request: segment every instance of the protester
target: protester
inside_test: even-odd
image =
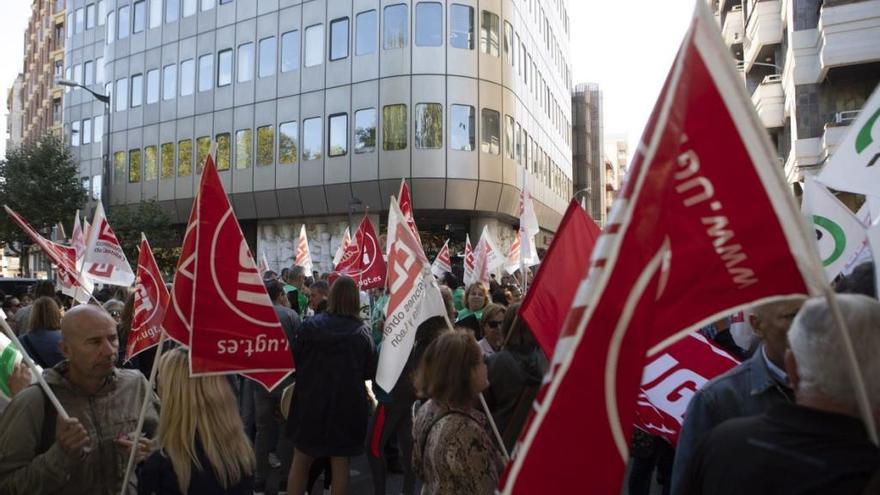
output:
[[[712,428],[729,419],[761,414],[775,405],[792,401],[793,397],[784,369],[784,356],[788,345],[786,336],[792,321],[803,303],[803,298],[763,304],[754,308],[750,317],[750,322],[761,342],[761,346],[750,359],[704,385],[692,398],[687,409],[677,445],[672,475],[672,493],[677,494],[682,490],[685,472],[692,457],[697,444]]]
[[[44,378],[72,419],[63,420],[56,412],[42,390],[36,386],[28,387],[15,397],[0,419],[0,493],[57,494],[120,493],[129,451],[134,442],[125,438],[135,429],[148,382],[139,372],[115,369],[114,364],[117,353],[116,323],[101,309],[91,305],[82,305],[71,309],[62,320],[62,336],[61,349],[66,359],[44,373]],[[148,436],[154,432],[158,418],[158,405],[154,396],[145,416],[144,430]],[[149,453],[150,441],[142,437],[137,443],[141,456]],[[134,484],[126,488],[127,493],[134,493]],[[88,455],[82,455],[83,447],[88,447]]]
[[[61,335],[61,311],[54,298],[44,296],[37,299],[32,308],[28,325],[31,330],[20,337],[20,341],[25,350],[35,363],[45,369],[53,367],[64,359],[60,349]]]
[[[327,301],[329,293],[329,285],[326,281],[318,280],[313,283],[309,289],[309,308],[316,314],[320,314],[326,312],[327,306]]]
[[[451,272],[445,272],[442,278],[442,283],[452,291],[453,295],[454,308],[458,312],[462,312],[465,308],[464,304],[465,294],[464,286],[462,288],[461,277]],[[461,267],[457,266],[452,269],[460,273]]]
[[[101,305],[116,322],[118,326],[122,321],[122,313],[125,306],[124,302],[114,298],[112,298]]]
[[[489,302],[488,289],[481,283],[477,282],[469,286],[465,292],[466,309],[459,311],[456,326],[462,326],[472,330],[478,340],[482,338],[482,333],[479,324],[482,317],[483,310]]]
[[[299,314],[301,318],[305,316],[309,299],[306,293],[305,281],[306,277],[304,268],[300,266],[295,266],[289,269],[286,268],[282,270],[282,280],[285,284],[284,288],[290,302],[290,307]]]
[[[2,307],[3,311],[6,316],[6,321],[9,326],[16,335],[20,335],[23,331],[19,327],[19,323],[16,314],[22,311],[21,304],[19,299],[13,296],[4,298]]]
[[[712,430],[700,444],[692,458],[684,483],[683,494],[785,493],[862,494],[865,487],[880,465],[880,449],[870,441],[859,413],[856,388],[849,371],[850,359],[825,297],[807,301],[798,314],[788,335],[792,347],[784,353],[785,368],[795,394],[795,403],[779,403],[758,416],[730,420]],[[880,332],[880,302],[861,295],[842,295],[837,297],[854,349],[872,411],[880,413]]]
[[[700,332],[717,346],[739,361],[744,361],[747,357],[747,349],[743,349],[738,346],[731,331],[731,319],[728,317],[723,317],[701,328]]]
[[[301,495],[305,492],[310,466],[316,457],[331,457],[332,485],[335,494],[347,492],[349,469],[349,458],[362,453],[369,411],[369,405],[365,383],[375,366],[374,349],[369,327],[360,319],[360,298],[356,281],[347,277],[339,277],[331,287],[327,312],[304,321],[293,344],[293,353],[297,368],[297,381],[288,418],[288,431],[294,441],[295,451],[288,481],[289,494]]]
[[[236,400],[226,376],[190,377],[188,352],[183,348],[177,348],[163,355],[159,367],[159,392],[162,403],[158,429],[158,450],[152,453],[139,470],[138,495],[194,495],[207,494],[251,495],[255,457],[249,441],[244,432],[241,420],[237,413]]]
[[[847,275],[839,279],[836,285],[835,290],[839,293],[862,294],[876,299],[877,295],[875,277],[875,267],[874,262],[868,261],[858,265]]]
[[[484,337],[478,341],[484,358],[490,356],[501,349],[504,339],[502,327],[505,317],[505,307],[501,305],[492,303],[488,305],[483,309],[480,321],[480,333]]]
[[[32,309],[32,304],[24,305],[15,313],[15,327],[19,334],[23,334],[30,330],[29,324],[30,316]],[[56,291],[54,282],[50,280],[40,280],[35,284],[33,291],[33,296],[36,300],[41,297],[46,297],[55,298]]]
[[[501,286],[497,286],[499,287],[491,294],[491,303],[499,305],[506,307],[509,303],[509,294]]]
[[[443,299],[446,310],[447,316],[450,322],[455,321],[457,313],[454,306],[454,296],[452,291],[449,287],[445,286],[440,286],[440,292]]]
[[[486,416],[475,408],[479,394],[489,386],[486,366],[479,346],[471,333],[465,329],[457,329],[443,333],[427,348],[415,375],[415,386],[419,394],[430,399],[417,409],[413,427],[413,464],[415,472],[423,481],[422,493],[426,495],[439,494],[494,494],[503,465],[500,453],[493,442]]]

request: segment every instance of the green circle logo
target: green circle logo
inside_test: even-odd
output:
[[[825,217],[818,215],[813,215],[813,222],[816,227],[816,235],[823,266],[826,267],[838,260],[845,250],[846,244],[846,236],[842,228],[833,221]]]

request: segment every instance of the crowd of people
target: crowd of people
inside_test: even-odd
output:
[[[73,305],[45,280],[28,293],[3,298],[7,321],[70,417],[62,418],[24,365],[16,366],[7,384],[13,398],[0,412],[0,494],[205,494],[260,495],[270,492],[351,494],[350,460],[365,454],[375,494],[389,492],[388,473],[401,473],[403,494],[493,494],[548,371],[548,359],[518,311],[522,297],[518,278],[505,275],[501,280],[462,286],[459,267],[439,279],[447,314],[424,321],[416,331],[414,347],[398,382],[388,391],[373,383],[383,336],[385,294],[381,289],[365,295],[351,278],[306,273],[300,266],[264,274],[264,281],[296,363],[296,372],[270,392],[243,376],[191,376],[187,351],[168,343],[163,348],[153,392],[148,393],[156,348],[125,361],[123,355],[134,312],[134,295],[125,289],[104,288],[94,295],[102,304]],[[754,334],[732,337],[729,319],[721,319],[700,331],[742,363],[703,386],[690,401],[677,445],[636,429],[633,435],[627,490],[630,495],[650,494],[655,474],[665,494],[769,493],[880,494],[880,450],[870,441],[860,417],[844,350],[824,299],[786,300],[755,306],[748,315]],[[862,267],[837,285],[842,294],[837,297],[853,340],[873,412],[880,414],[880,303],[873,292],[873,266]],[[130,450],[136,449],[137,466],[128,486],[122,487]],[[149,397],[142,436],[132,438],[145,397]],[[571,455],[590,456],[588,447]]]

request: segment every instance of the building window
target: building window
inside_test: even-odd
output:
[[[297,163],[298,151],[298,126],[296,121],[280,123],[279,128],[279,156],[278,158],[279,164],[293,164]]]
[[[82,82],[82,78],[81,65],[79,64],[75,64],[73,68],[73,79],[75,83],[81,84]]]
[[[106,18],[106,27],[105,38],[108,45],[113,43],[115,38],[116,33],[115,24],[115,12],[111,11]]]
[[[88,86],[94,84],[94,62],[88,61],[83,64],[84,78],[83,76],[84,81],[84,85]]]
[[[92,141],[92,134],[91,119],[84,119],[82,122],[82,145],[90,144]]]
[[[116,81],[116,86],[113,97],[114,95],[116,98],[116,111],[118,112],[126,110],[128,102],[127,100],[128,90],[127,78],[121,78]]]
[[[284,73],[296,70],[299,68],[300,45],[299,30],[293,30],[282,34],[281,43],[281,72]]]
[[[383,107],[383,150],[404,150],[407,146],[407,112],[406,105],[402,104],[396,104],[394,105],[388,105]]]
[[[199,56],[199,81],[198,90],[201,92],[212,89],[213,83],[213,55],[210,54]]]
[[[374,53],[377,47],[377,15],[375,10],[369,10],[358,14],[356,18],[356,46],[355,55],[364,55]]]
[[[152,69],[147,72],[147,93],[146,104],[152,104],[158,102],[159,98],[159,73],[158,69]]]
[[[104,115],[99,115],[94,117],[94,123],[93,142],[97,143],[103,141],[104,125]]]
[[[174,159],[175,149],[173,141],[161,144],[161,179],[169,179],[174,177]]]
[[[180,67],[180,96],[188,96],[193,94],[195,82],[195,63],[193,59],[188,59],[181,62]]]
[[[252,81],[254,74],[254,43],[246,43],[238,46],[238,64],[237,83]]]
[[[330,60],[332,61],[344,59],[348,57],[349,49],[349,19],[346,17],[331,21],[330,26]]]
[[[328,133],[329,135],[328,150],[329,157],[342,156],[347,153],[348,115],[344,113],[332,115],[328,118]]]
[[[157,179],[158,169],[158,159],[157,148],[155,145],[145,146],[144,153],[144,181],[152,181]]]
[[[67,28],[67,38],[71,38],[73,36],[74,32],[74,14],[73,12],[69,12],[67,16],[67,20],[66,24]]]
[[[229,85],[232,81],[232,68],[233,58],[231,49],[228,49],[218,52],[218,65],[217,86],[220,87]]]
[[[105,24],[106,12],[106,0],[99,0],[97,3],[97,22],[99,26]]]
[[[166,0],[165,9],[165,22],[169,23],[177,21],[179,13],[179,0]]]
[[[384,12],[383,35],[383,48],[387,50],[394,49],[405,48],[408,41],[407,4],[396,4],[385,7]]]
[[[137,183],[141,181],[142,166],[141,159],[141,150],[139,149],[129,150],[129,166],[128,183]]]
[[[497,57],[499,56],[499,17],[495,14],[483,9],[481,23],[481,51],[486,54]]]
[[[206,159],[210,152],[211,142],[210,136],[204,136],[196,138],[196,173],[201,174],[204,168]]]
[[[251,166],[253,159],[253,133],[251,129],[243,129],[235,131],[236,143],[236,161],[235,163],[236,169],[246,169]]]
[[[145,28],[146,21],[145,16],[145,4],[144,0],[141,0],[134,3],[133,6],[134,10],[133,15],[133,32],[136,33],[142,32]]]
[[[131,76],[131,107],[133,108],[138,107],[142,105],[143,97],[143,74],[137,74]]]
[[[130,6],[123,6],[118,9],[118,39],[123,39],[129,37],[130,23]]]
[[[176,92],[177,66],[173,64],[163,67],[163,100],[167,101],[175,98]]]
[[[481,111],[481,152],[497,155],[500,154],[500,116],[499,112],[491,109],[483,108]]]
[[[229,170],[231,162],[231,138],[230,133],[220,133],[215,136],[217,147],[216,152],[217,154],[216,159],[217,169],[218,171]]]
[[[474,107],[467,105],[460,105],[454,104],[450,106],[449,121],[449,130],[450,150],[472,151],[475,149],[475,136]]]
[[[75,33],[77,34],[81,33],[84,29],[85,22],[84,13],[84,9],[80,8],[75,10]]]
[[[507,62],[512,68],[515,64],[514,58],[516,50],[515,49],[515,45],[513,45],[513,29],[510,23],[505,20],[504,27],[504,52]]]
[[[322,159],[322,131],[321,118],[316,117],[303,120],[303,136],[302,157],[304,161]]]
[[[376,118],[377,116],[375,108],[368,108],[359,110],[355,112],[354,149],[355,153],[368,153],[375,151],[376,135]]]
[[[105,77],[105,71],[104,58],[100,57],[95,60],[95,82],[102,83],[106,82]]]
[[[268,77],[274,75],[276,71],[276,59],[277,55],[276,39],[274,36],[259,40],[259,78]]]
[[[71,146],[76,147],[80,145],[81,135],[81,122],[77,120],[71,122]]]
[[[470,50],[474,48],[473,34],[474,30],[474,9],[469,6],[458,4],[452,4],[450,7],[450,14],[449,29],[450,45],[455,48],[466,49]]]
[[[274,164],[274,141],[275,131],[273,125],[269,125],[265,126],[257,127],[257,166],[268,166]]]
[[[443,42],[443,30],[442,21],[443,17],[442,4],[438,2],[421,2],[416,5],[416,38],[415,42],[417,46],[441,46]]]
[[[96,8],[95,4],[89,4],[86,8],[86,29],[91,29],[95,27],[96,17]]]
[[[118,151],[114,153],[113,161],[114,167],[114,183],[119,184],[124,183],[126,171],[126,153],[123,151]]]
[[[192,175],[192,139],[186,139],[178,141],[178,177],[188,177]]]
[[[201,11],[206,11],[211,9],[214,8],[215,4],[215,0],[201,0]]]
[[[196,14],[197,10],[197,0],[183,0],[183,8],[182,17],[188,17]]]
[[[323,60],[324,37],[323,24],[316,24],[306,28],[305,33],[305,67],[313,67],[321,64]]]
[[[151,29],[156,28],[160,26],[162,21],[162,0],[150,0],[149,22],[149,26]]]
[[[512,160],[515,158],[514,151],[514,143],[515,139],[514,130],[514,122],[513,118],[509,115],[505,115],[505,154],[508,158]]]
[[[420,103],[415,106],[415,147],[424,149],[426,148],[431,149],[442,148],[442,141],[443,129],[442,125],[443,113],[443,108],[442,104],[436,103]]]

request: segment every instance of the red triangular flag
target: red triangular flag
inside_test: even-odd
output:
[[[475,258],[472,246],[469,238],[469,234],[466,234],[465,249],[463,263],[464,270],[463,277],[463,282],[467,287],[478,280],[475,273]]]
[[[449,244],[449,240],[447,240],[437,255],[431,266],[431,271],[433,275],[439,278],[443,277],[444,274],[451,271],[451,262],[448,244]]]
[[[369,218],[365,215],[355,234],[355,238],[346,250],[336,269],[337,274],[331,275],[331,282],[340,275],[344,275],[354,279],[358,283],[360,290],[366,290],[383,287],[385,280],[386,262],[379,247],[380,245],[375,230]]]
[[[406,220],[408,226],[413,233],[420,246],[422,245],[418,229],[414,221],[414,215],[410,190],[405,178],[402,177],[398,195],[398,205],[402,213]],[[390,247],[387,247],[386,251],[390,253]]]
[[[182,345],[189,346],[189,336],[191,329],[194,289],[194,275],[196,267],[196,240],[198,229],[198,210],[196,206],[199,200],[197,195],[192,207],[181,247],[181,251],[173,278],[170,307],[166,312],[163,324],[167,336]]]
[[[85,287],[76,267],[76,253],[75,248],[61,245],[48,240],[41,235],[20,215],[6,205],[3,206],[9,216],[34,242],[50,259],[55,266],[61,276],[65,277],[70,283],[81,287]]]
[[[162,332],[162,324],[170,299],[170,295],[166,287],[146,237],[142,235],[135,282],[134,313],[126,346],[126,355],[125,360],[129,361],[139,353],[159,344]]]

